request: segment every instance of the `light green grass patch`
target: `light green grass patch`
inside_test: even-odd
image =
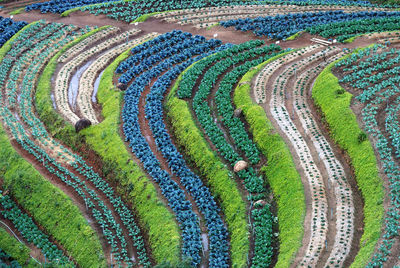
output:
[[[383,222],[384,210],[383,205],[384,191],[381,178],[379,176],[376,157],[369,139],[359,144],[358,139],[358,134],[362,131],[357,122],[356,117],[350,107],[352,96],[353,95],[347,92],[337,96],[337,90],[342,90],[338,79],[332,74],[331,70],[335,63],[332,63],[320,73],[315,82],[312,92],[312,96],[316,106],[320,108],[325,119],[329,126],[331,136],[338,145],[347,152],[351,160],[351,164],[354,169],[355,178],[364,200],[364,232],[361,238],[360,245],[360,249],[351,267],[365,267],[372,255],[381,233],[381,229]]]

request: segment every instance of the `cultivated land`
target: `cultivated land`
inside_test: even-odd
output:
[[[400,267],[400,187],[398,182],[400,178],[400,16],[399,7],[358,1],[266,1],[262,2],[215,0],[183,1],[28,1],[0,1],[0,266],[13,267],[175,267]]]

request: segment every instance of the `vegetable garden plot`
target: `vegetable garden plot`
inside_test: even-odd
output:
[[[43,13],[61,13],[67,10],[74,8],[92,4],[97,4],[99,3],[115,1],[116,0],[78,0],[74,1],[64,0],[51,0],[51,1],[40,3],[36,3],[26,6],[25,10],[28,11],[35,10],[39,10]]]
[[[96,77],[112,60],[114,58],[131,47],[153,38],[157,36],[157,33],[151,33],[141,37],[115,47],[108,50],[103,54],[98,57],[87,69],[82,75],[79,82],[79,86],[77,100],[77,107],[81,113],[82,117],[90,120],[92,124],[96,124],[100,121],[96,119],[96,114],[92,105],[92,95],[94,90],[94,86]]]
[[[248,193],[247,199],[252,203],[256,204],[255,209],[251,211],[252,218],[256,227],[254,231],[255,247],[252,262],[253,267],[268,267],[271,263],[274,250],[273,245],[274,239],[272,230],[275,220],[271,212],[269,204],[265,204],[265,200],[269,202],[266,190],[263,185],[263,180],[257,174],[254,165],[260,161],[258,150],[249,138],[243,124],[234,114],[234,109],[231,104],[230,95],[239,79],[244,74],[252,67],[281,52],[281,48],[275,45],[258,47],[264,43],[260,41],[250,41],[213,55],[197,63],[185,72],[179,85],[178,96],[185,98],[190,98],[193,91],[196,92],[193,101],[193,109],[205,133],[219,152],[222,158],[233,166],[241,160],[245,159],[250,162],[250,167],[237,173],[242,180]],[[216,123],[217,119],[212,114],[207,100],[209,96],[216,104],[217,116],[221,116],[223,124],[232,137],[234,144],[230,143]],[[211,92],[214,87],[218,89],[214,97]],[[195,87],[196,81],[200,82],[197,92]],[[222,80],[217,84],[217,79],[221,76]]]
[[[130,45],[132,46],[135,42],[134,40],[126,41],[138,34],[141,31],[134,29],[120,34],[97,45],[89,49],[75,57],[70,61],[67,62],[61,69],[57,75],[54,93],[57,107],[61,114],[74,125],[81,119],[76,112],[76,100],[78,93],[75,95],[68,89],[70,84],[71,78],[73,73],[72,72],[85,62],[86,62],[91,58],[105,51],[109,48],[117,45],[123,42],[126,42],[123,47],[126,48]],[[88,117],[92,124],[97,124],[98,121],[93,112],[93,108],[90,110],[83,110],[82,115]],[[68,95],[72,94],[72,98],[73,99]],[[68,54],[68,51],[64,52]]]
[[[302,6],[317,5],[321,5],[331,7],[340,7],[345,8],[349,7],[372,8],[380,8],[384,7],[365,2],[362,3],[353,1],[293,1],[289,2],[285,1],[262,1],[258,2],[252,1],[238,1],[216,0],[207,1],[203,0],[194,2],[185,0],[179,1],[173,1],[161,2],[152,0],[151,2],[142,0],[138,1],[106,1],[102,3],[93,5],[83,6],[79,9],[82,11],[88,11],[93,14],[97,15],[104,14],[111,18],[128,22],[131,22],[146,14],[153,14],[173,10],[192,9],[199,8],[212,7],[210,8],[237,5],[237,6],[258,4],[263,5],[267,4],[280,5],[284,7],[288,5]],[[60,12],[67,10],[63,8],[61,9],[58,8],[56,12]]]
[[[136,262],[146,266],[151,265],[139,229],[135,223],[132,213],[119,197],[115,196],[114,191],[83,159],[66,148],[50,137],[40,120],[35,116],[32,104],[32,96],[36,81],[41,69],[52,56],[62,47],[73,39],[77,29],[71,26],[65,26],[61,24],[49,24],[41,30],[37,29],[35,35],[29,40],[17,39],[16,42],[24,41],[21,46],[14,46],[7,54],[0,66],[2,70],[1,84],[5,91],[5,96],[10,98],[1,97],[2,104],[1,116],[5,124],[21,147],[29,153],[49,171],[70,187],[80,196],[96,222],[102,229],[105,238],[111,247],[111,252],[113,256],[113,262],[120,263],[131,263]],[[135,246],[135,258],[132,262],[132,253],[128,253],[127,240]],[[24,46],[28,46],[30,52],[20,55],[20,50],[26,50]],[[16,95],[20,95],[20,102],[16,105],[11,101],[16,99]],[[51,33],[48,38],[41,40],[40,36],[45,36]],[[18,114],[14,114],[10,109],[16,109]],[[25,72],[15,72],[17,68]]]
[[[394,48],[390,49],[380,45],[361,50],[336,64],[336,69],[342,71],[340,82],[353,90],[357,100],[363,104],[362,117],[365,124],[365,130],[370,134],[383,165],[383,170],[389,181],[389,187],[390,204],[385,216],[383,240],[379,245],[378,251],[374,256],[368,267],[380,266],[384,265],[389,260],[389,256],[393,258],[398,257],[398,252],[392,252],[391,249],[397,239],[399,226],[397,219],[399,214],[399,192],[397,179],[400,174],[399,159],[399,123],[398,119],[399,103],[399,92],[398,85],[400,81],[398,76],[399,62],[399,55],[400,51]]]
[[[19,22],[13,21],[12,19],[8,18],[4,18],[0,16],[0,47],[15,34],[25,26],[27,25],[27,23],[23,21]]]
[[[400,17],[394,13],[391,13],[395,16],[386,16],[382,18],[370,18],[360,19],[344,22],[336,22],[330,23],[323,25],[319,25],[313,26],[306,30],[312,34],[318,34],[325,38],[329,38],[336,37],[337,41],[344,42],[348,39],[353,38],[359,35],[377,32],[382,32],[398,30],[400,27]]]
[[[107,38],[107,37],[116,33],[120,30],[118,27],[113,27],[105,26],[104,28],[90,36],[86,38],[77,44],[68,49],[65,53],[58,58],[58,63],[63,63],[67,62],[71,60],[86,49],[90,48],[90,45],[100,40]]]
[[[318,160],[314,158],[306,141],[293,121],[294,114],[290,115],[286,106],[285,101],[288,95],[288,82],[291,76],[295,78],[294,99],[294,110],[297,114],[306,135],[310,135],[311,140],[328,173],[329,181],[334,189],[336,197],[336,207],[337,213],[335,245],[332,250],[326,265],[342,265],[350,249],[353,230],[353,207],[350,187],[344,177],[344,170],[333,154],[329,145],[318,129],[305,101],[304,90],[312,77],[311,70],[307,71],[307,67],[321,59],[322,53],[326,53],[327,57],[333,57],[329,61],[334,60],[337,50],[319,52],[296,63],[295,60],[296,52],[286,55],[281,61],[269,63],[256,79],[255,91],[259,95],[264,90],[264,86],[272,71],[281,65],[286,64],[292,60],[294,62],[274,81],[270,109],[277,123],[290,141],[299,157],[301,165],[304,170],[310,184],[312,197],[311,226],[311,237],[304,257],[300,265],[305,266],[315,264],[319,259],[321,254],[325,247],[325,241],[326,237],[320,234],[327,235],[328,217],[328,205],[326,197],[326,188],[322,179],[322,174],[317,164]],[[304,52],[317,51],[317,45],[313,48],[308,48],[298,51],[297,57],[302,56]],[[265,95],[258,99],[263,102]]]
[[[118,81],[129,84],[136,75],[136,78],[127,89],[124,99],[125,103],[122,116],[124,132],[132,150],[141,161],[149,174],[160,187],[171,208],[175,213],[183,234],[183,255],[191,258],[194,266],[201,262],[199,254],[201,249],[200,232],[197,215],[193,213],[192,204],[185,198],[185,192],[191,195],[205,220],[210,243],[209,263],[210,267],[226,267],[228,262],[227,230],[218,214],[219,210],[207,187],[202,182],[187,166],[185,162],[171,141],[163,122],[161,103],[163,93],[177,75],[192,63],[216,51],[225,49],[219,40],[207,40],[203,37],[177,31],[159,36],[152,40],[136,47],[132,51],[133,55],[120,65],[116,72],[124,72]],[[141,131],[142,126],[139,122],[139,101],[144,90],[150,84],[150,92],[146,98],[145,113],[157,147],[170,167],[171,173],[164,170]],[[180,188],[177,182],[171,176],[176,176],[185,189]],[[139,59],[142,59],[139,65],[133,65]],[[155,79],[154,84],[150,83]]]
[[[210,26],[214,24],[218,24],[222,21],[245,19],[254,19],[260,17],[282,15],[291,13],[310,12],[317,12],[341,10],[347,13],[372,10],[366,6],[366,8],[350,6],[349,7],[335,6],[311,6],[300,6],[290,5],[286,6],[272,5],[250,5],[248,6],[215,7],[210,8],[190,9],[160,13],[153,16],[157,18],[161,19],[167,22],[175,22],[183,25],[188,24],[193,24],[197,28],[202,28]]]
[[[278,69],[284,65],[285,63],[293,60],[297,57],[310,52],[318,48],[318,44],[313,46],[306,47],[298,51],[288,54],[277,60],[270,63],[264,68],[260,72],[260,73],[256,78],[254,92],[256,103],[266,103],[267,99],[266,98],[266,93],[268,90],[266,87],[267,82],[272,77],[273,71]]]
[[[75,267],[74,263],[66,256],[64,254],[56,245],[49,240],[49,236],[43,233],[28,215],[20,210],[15,202],[7,195],[0,195],[0,214],[6,219],[10,220],[23,237],[28,243],[32,243],[41,250],[43,255],[46,257],[49,262],[67,267]]]

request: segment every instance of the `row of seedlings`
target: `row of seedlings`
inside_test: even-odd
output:
[[[106,40],[95,46],[80,53],[65,64],[58,73],[56,79],[54,93],[57,107],[60,113],[69,121],[74,125],[80,120],[79,114],[77,112],[76,105],[78,93],[79,92],[72,89],[70,84],[74,71],[78,69],[83,63],[87,62],[91,63],[89,59],[107,50],[108,48],[113,47],[125,41],[125,46],[132,46],[135,41],[133,40],[129,41],[129,39],[139,34],[140,30],[133,29],[126,32],[119,34],[112,38]],[[92,124],[97,124],[98,120],[94,116],[93,120]]]
[[[319,159],[321,159],[328,173],[328,189],[331,183],[335,191],[336,205],[336,229],[337,231],[334,243],[344,244],[341,249],[335,248],[331,251],[328,265],[341,265],[349,251],[352,239],[353,229],[354,212],[351,195],[351,191],[344,175],[343,168],[332,153],[332,150],[316,124],[306,104],[304,93],[305,80],[309,81],[311,74],[307,72],[300,74],[312,64],[322,59],[322,57],[328,57],[337,54],[338,50],[324,51],[318,51],[314,49],[314,55],[308,57],[298,62],[294,58],[285,69],[283,73],[274,81],[273,88],[271,92],[272,96],[269,105],[270,111],[278,125],[288,138],[294,149],[299,157],[301,166],[304,171],[311,190],[312,205],[311,216],[311,237],[308,243],[305,255],[300,263],[301,266],[313,265],[317,263],[323,250],[326,246],[328,227],[328,204],[326,194],[326,187],[323,180],[321,169],[317,164]],[[286,102],[288,95],[288,82],[291,77],[295,77],[295,83],[294,94],[295,100],[293,113],[290,115]],[[307,144],[306,139],[299,130],[293,120],[294,112],[296,112],[299,118],[306,135],[310,136],[312,145]],[[314,147],[319,155],[316,160],[311,151],[310,145]],[[338,250],[344,250],[340,254],[336,254]],[[343,184],[348,186],[343,187]]]

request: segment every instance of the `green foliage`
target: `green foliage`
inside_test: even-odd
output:
[[[362,132],[360,132],[358,136],[358,143],[360,143],[364,142],[367,138],[367,137],[366,133]]]
[[[70,15],[72,13],[80,10],[81,7],[78,7],[74,8],[67,10],[60,14],[62,15],[59,16],[63,17],[66,17]]]
[[[23,7],[21,8],[16,9],[9,13],[11,15],[16,15],[21,13],[24,9]]]
[[[356,117],[350,108],[352,95],[346,92],[341,98],[336,98],[336,91],[342,89],[337,78],[332,74],[331,69],[335,63],[333,63],[323,70],[316,80],[313,88],[312,95],[316,105],[320,108],[330,128],[331,136],[338,145],[347,152],[351,159],[351,164],[354,169],[354,171],[358,186],[361,191],[364,201],[364,233],[360,242],[360,249],[351,267],[364,267],[367,263],[372,255],[381,233],[381,228],[383,221],[384,209],[382,203],[384,197],[382,181],[378,173],[377,162],[370,142],[367,140],[361,143],[357,142],[361,130],[357,122]]]
[[[300,34],[304,32],[305,31],[301,31],[299,32],[298,32],[287,38],[286,37],[286,41],[289,41],[297,39],[300,35]]]
[[[216,23],[214,24],[213,24],[207,27],[206,30],[208,30],[212,29],[212,28],[220,25],[220,23]]]
[[[223,164],[215,153],[209,147],[207,142],[194,122],[187,102],[176,97],[176,92],[180,82],[184,73],[182,73],[177,80],[168,97],[166,108],[168,118],[172,121],[173,132],[178,142],[184,149],[188,157],[195,163],[202,175],[206,178],[212,194],[220,203],[223,211],[230,235],[231,255],[232,265],[235,267],[245,267],[247,262],[247,256],[249,249],[249,239],[248,241],[249,231],[246,222],[246,211],[245,204],[241,197],[236,184],[230,177],[228,170]]]
[[[21,243],[2,228],[0,228],[0,249],[1,249],[15,260],[21,265],[23,265],[29,262],[30,260],[30,250],[28,247]]]
[[[341,95],[345,93],[346,91],[345,90],[341,88],[342,89],[338,89],[336,92],[337,95]]]
[[[101,123],[81,131],[84,136],[86,141],[91,147],[101,158],[104,164],[103,169],[104,174],[118,182],[119,186],[117,190],[121,194],[127,196],[137,211],[141,225],[145,228],[148,234],[153,256],[157,263],[165,261],[174,265],[179,262],[180,252],[180,236],[178,227],[174,217],[166,208],[157,195],[156,189],[137,164],[133,161],[131,156],[122,140],[119,132],[121,103],[123,98],[123,93],[114,90],[113,79],[114,72],[120,62],[121,62],[129,56],[129,50],[121,55],[105,70],[101,79],[97,95],[99,102],[103,107],[102,112],[104,119]]]
[[[305,213],[305,200],[303,187],[300,176],[295,167],[290,151],[281,137],[276,133],[274,133],[274,129],[267,117],[263,108],[254,103],[250,96],[251,87],[250,83],[253,77],[268,63],[288,53],[288,52],[274,57],[252,69],[244,75],[234,93],[234,102],[237,108],[241,108],[252,133],[254,141],[267,159],[268,165],[263,168],[263,171],[273,192],[278,208],[279,236],[280,245],[278,259],[276,267],[289,267],[294,259],[296,253],[301,246],[301,242],[303,235],[303,224]]]
[[[191,261],[189,260],[185,261],[182,261],[178,263],[174,264],[168,263],[170,262],[166,262],[160,263],[161,264],[155,266],[155,268],[192,268],[191,263],[190,265]]]
[[[11,44],[18,38],[19,34],[32,26],[38,23],[40,21],[36,21],[29,24],[24,27],[17,33],[13,36],[1,47],[0,52],[0,59],[2,60],[6,54],[12,47],[12,45]]]
[[[144,22],[151,17],[158,14],[163,13],[169,12],[170,11],[166,11],[162,12],[155,12],[142,15],[134,20],[132,23],[140,22]]]
[[[34,244],[38,248],[39,248],[48,261],[57,264],[67,267],[74,267],[74,263],[53,243],[49,240],[49,236],[42,232],[29,215],[23,212],[17,205],[10,197],[9,195],[0,196],[0,212],[3,217],[11,221],[15,227],[25,240],[29,243]]]

